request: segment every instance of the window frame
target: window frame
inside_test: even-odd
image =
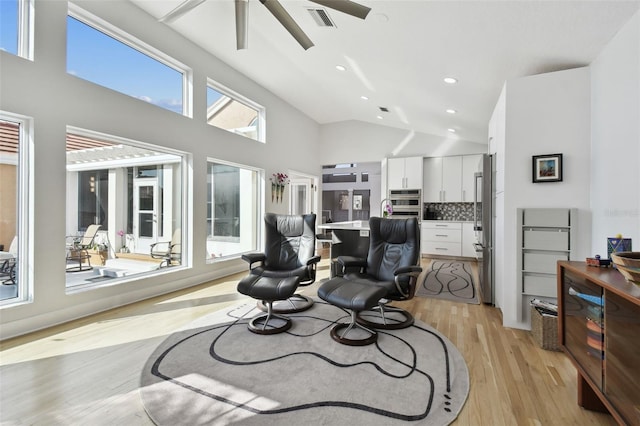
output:
[[[210,88],[249,108],[254,109],[257,113],[257,135],[256,139],[250,138],[238,133],[234,133],[249,139],[262,143],[266,143],[266,108],[260,104],[248,98],[220,83],[210,78],[207,78],[207,89]],[[229,130],[207,123],[207,124],[221,129],[229,132]],[[209,107],[207,104],[207,111]]]
[[[35,213],[34,194],[34,119],[30,117],[0,110],[0,120],[12,122],[20,124],[19,141],[19,149],[17,163],[18,169],[17,173],[18,183],[17,215],[18,255],[17,266],[18,298],[0,300],[0,309],[8,308],[33,302],[33,277],[34,253],[33,234]]]
[[[193,157],[191,153],[156,144],[141,141],[92,130],[66,125],[66,134],[71,133],[80,136],[106,141],[110,143],[127,145],[155,151],[160,151],[164,154],[173,155],[181,157],[181,163],[180,178],[183,183],[180,196],[181,232],[181,264],[168,268],[164,268],[139,274],[135,274],[117,278],[112,281],[107,281],[88,284],[69,285],[65,278],[65,294],[72,294],[99,289],[105,287],[124,284],[146,279],[161,274],[172,273],[193,267],[191,251],[191,237],[192,233],[191,218],[188,214],[193,208],[193,198],[192,194],[193,180]],[[72,171],[89,170],[82,166],[71,166]],[[105,163],[105,167],[109,168],[113,167],[113,163]],[[139,163],[134,160],[130,166],[135,167]],[[69,171],[68,164],[65,170]],[[69,218],[64,219],[69,223]],[[108,232],[115,232],[114,229]]]
[[[255,201],[258,211],[256,214],[256,223],[254,223],[254,227],[256,234],[256,247],[253,249],[218,258],[212,258],[207,255],[206,260],[207,264],[239,258],[245,253],[254,252],[259,251],[263,244],[263,219],[265,211],[265,192],[264,188],[265,176],[265,170],[261,168],[250,166],[245,164],[235,163],[217,158],[207,157],[206,162],[206,172],[208,181],[209,169],[210,164],[220,164],[247,170],[256,173],[256,188]],[[207,235],[205,239],[205,254],[208,253],[206,245],[209,241],[209,229],[207,225]],[[209,218],[206,212],[206,205],[207,201],[205,198],[205,223]],[[207,181],[207,192],[210,192],[209,184]]]
[[[182,115],[193,119],[193,70],[188,66],[112,24],[92,14],[72,3],[69,2],[67,15],[114,39],[139,52],[169,67],[183,75],[182,84]],[[107,86],[103,86],[90,80],[86,80],[94,84],[109,88],[111,90],[116,90]],[[131,95],[117,91],[130,97]]]

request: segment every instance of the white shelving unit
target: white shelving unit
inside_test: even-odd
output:
[[[576,226],[577,210],[568,208],[533,208],[531,209],[517,209],[518,240],[517,245],[519,252],[517,258],[517,281],[521,288],[522,296],[528,296],[550,298],[557,299],[557,260],[572,260],[572,252],[576,247],[576,239],[577,233]]]

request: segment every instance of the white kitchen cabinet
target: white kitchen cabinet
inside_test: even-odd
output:
[[[474,202],[475,173],[478,171],[482,155],[477,155],[454,156],[444,157],[428,157],[424,159],[423,176],[424,176],[423,187],[423,201],[431,203],[438,202],[447,202],[451,203],[460,202]]]
[[[480,163],[482,160],[482,155],[466,155],[462,157],[462,189],[461,202],[474,202],[475,180],[475,173],[480,172]]]
[[[428,157],[424,159],[424,168],[423,172],[424,178],[422,189],[423,191],[423,198],[424,202],[441,202],[442,180],[442,157]]]
[[[461,256],[462,250],[462,223],[458,222],[430,221],[423,221],[421,225],[421,253],[426,255]]]
[[[452,156],[450,157],[443,157],[442,170],[442,202],[462,202],[462,156]]]
[[[423,182],[423,157],[406,157],[404,158],[389,158],[387,161],[387,187],[389,190],[400,189],[421,189]]]
[[[475,249],[473,244],[477,242],[476,239],[476,235],[474,229],[474,223],[470,222],[462,222],[462,256],[465,257],[475,258],[476,254]]]

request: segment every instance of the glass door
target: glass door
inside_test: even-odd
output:
[[[312,180],[307,178],[297,179],[292,178],[290,184],[290,210],[291,214],[295,215],[308,214],[312,212],[312,196],[311,194]]]
[[[142,179],[134,181],[134,216],[133,233],[135,241],[131,251],[143,254],[149,254],[151,245],[157,241],[158,235],[158,191],[156,179]]]

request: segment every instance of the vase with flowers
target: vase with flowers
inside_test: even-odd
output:
[[[126,245],[126,232],[125,234],[124,230],[119,230],[117,233],[117,235],[121,237],[121,244],[120,253],[128,253],[129,251]]]
[[[282,202],[284,193],[285,185],[289,183],[289,179],[287,174],[282,173],[278,172],[273,174],[271,178],[272,186],[272,193],[271,191],[272,199],[272,203],[275,199],[276,202]]]

